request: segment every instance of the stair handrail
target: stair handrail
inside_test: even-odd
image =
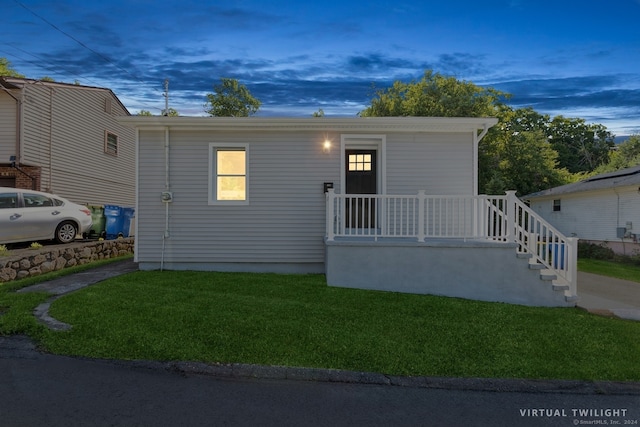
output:
[[[531,254],[536,262],[543,265],[568,283],[571,296],[577,296],[577,248],[578,238],[566,236],[528,206],[517,197],[515,191],[506,191],[509,211],[507,217],[513,225],[508,228],[513,231],[512,240],[518,243],[518,252]]]

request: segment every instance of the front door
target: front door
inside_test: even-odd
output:
[[[377,166],[376,157],[377,151],[374,149],[347,149],[345,153],[345,159],[346,163],[345,167],[346,175],[345,179],[346,189],[346,194],[377,194]],[[348,226],[352,228],[370,228],[375,226],[375,214],[376,202],[373,198],[355,197],[350,199],[346,206],[346,217],[348,220]]]

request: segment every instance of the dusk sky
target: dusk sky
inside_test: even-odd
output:
[[[384,89],[397,80],[419,80],[427,69],[513,94],[509,104],[515,107],[529,106],[541,113],[583,118],[589,123],[601,123],[618,136],[640,133],[640,0],[551,0],[347,1],[253,0],[197,1],[107,0],[99,2],[80,0],[3,0],[0,21],[0,56],[8,59],[15,70],[31,78],[51,77],[56,81],[111,88],[133,115],[144,109],[158,115],[164,107],[163,82],[169,78],[169,106],[185,116],[204,115],[205,96],[223,76],[240,80],[262,104],[258,116],[310,116],[321,108],[327,116],[355,116],[371,101],[375,89]]]

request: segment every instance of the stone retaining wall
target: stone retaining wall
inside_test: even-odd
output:
[[[10,250],[8,256],[0,256],[0,282],[7,282],[54,271],[99,260],[112,258],[132,254],[134,250],[134,238],[124,238],[124,239],[81,242],[64,245],[46,246],[35,250],[31,249]]]

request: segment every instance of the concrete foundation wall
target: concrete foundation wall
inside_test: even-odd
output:
[[[528,269],[528,260],[517,257],[515,244],[477,241],[448,240],[423,243],[413,242],[395,242],[339,241],[327,242],[326,263],[327,283],[331,286],[446,296],[497,302],[502,302],[534,306],[569,306],[564,297],[564,293],[552,290],[552,282],[541,280],[539,270]]]

